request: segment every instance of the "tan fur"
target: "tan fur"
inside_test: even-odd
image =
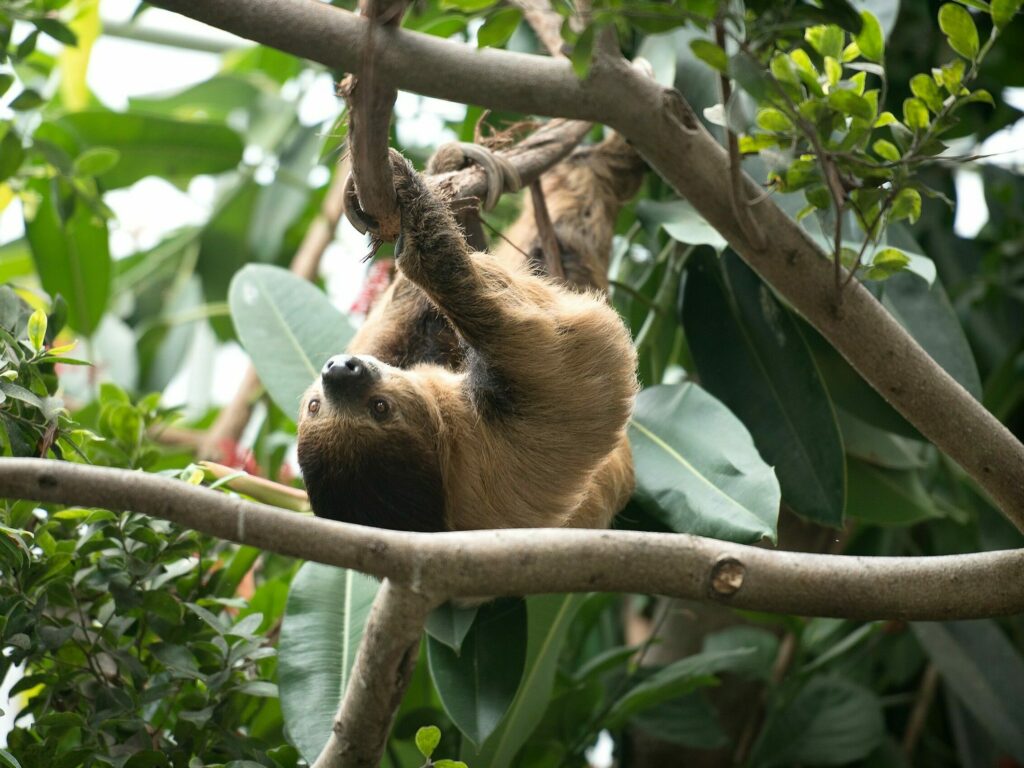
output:
[[[603,287],[615,216],[625,197],[634,192],[641,169],[632,151],[618,140],[584,151],[558,167],[545,182],[547,204],[566,255],[566,275],[577,291],[532,273],[529,261],[507,246],[493,254],[471,253],[447,208],[399,156],[394,159],[396,189],[403,214],[403,242],[398,262],[401,273],[349,347],[375,372],[374,385],[359,396],[332,403],[319,379],[306,394],[299,422],[299,456],[316,513],[351,521],[421,530],[560,526],[605,527],[628,500],[634,480],[626,427],[636,393],[635,356],[629,334],[600,291]],[[538,238],[528,209],[510,234],[529,249]],[[391,406],[387,419],[377,423],[366,406],[376,398],[386,398]],[[366,518],[346,505],[350,496],[371,511]],[[439,482],[444,499],[429,498]],[[307,410],[311,399],[319,402],[316,415]],[[429,522],[443,505],[443,521]],[[400,510],[413,507],[405,521]]]

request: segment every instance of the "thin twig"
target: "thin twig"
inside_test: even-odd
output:
[[[559,241],[549,214],[540,180],[538,178],[529,187],[536,225],[544,256],[546,273],[552,277],[563,280],[565,277]]]

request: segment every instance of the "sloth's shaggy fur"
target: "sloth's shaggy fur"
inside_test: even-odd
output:
[[[628,500],[635,479],[625,430],[636,392],[635,357],[629,333],[603,296],[615,215],[640,182],[642,163],[621,139],[613,138],[596,147],[579,150],[548,174],[544,182],[546,199],[563,251],[567,285],[537,275],[532,263],[538,237],[529,208],[507,234],[517,247],[499,247],[494,254],[472,253],[447,206],[398,153],[391,158],[401,215],[403,235],[397,248],[399,274],[350,345],[349,366],[361,372],[339,384],[325,375],[313,383],[303,399],[299,424],[299,460],[314,511],[325,517],[381,527],[425,531],[507,527],[605,527]]]

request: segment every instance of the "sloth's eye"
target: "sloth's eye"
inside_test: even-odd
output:
[[[370,410],[375,419],[382,420],[387,417],[390,412],[390,404],[384,398],[376,397],[370,400]]]
[[[320,408],[320,400],[316,398],[311,398],[307,406],[308,413],[311,415],[316,415]]]

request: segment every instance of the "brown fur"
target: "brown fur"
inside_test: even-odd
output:
[[[579,291],[534,274],[528,260],[507,245],[494,254],[472,253],[448,208],[400,156],[392,158],[403,228],[398,261],[400,274],[349,347],[373,374],[353,392],[326,394],[322,380],[315,382],[304,397],[299,425],[299,458],[315,512],[324,516],[383,527],[422,530],[557,526],[604,527],[625,503],[633,489],[632,461],[625,431],[636,390],[635,357],[628,331],[603,298],[587,287],[603,288],[614,220],[623,199],[635,190],[641,170],[635,154],[618,139],[578,152],[545,179],[546,200],[565,256],[566,276]],[[529,209],[509,232],[528,253],[537,237]],[[383,397],[391,407],[386,417],[375,418],[372,405]],[[310,413],[309,402],[316,401],[320,410]]]

